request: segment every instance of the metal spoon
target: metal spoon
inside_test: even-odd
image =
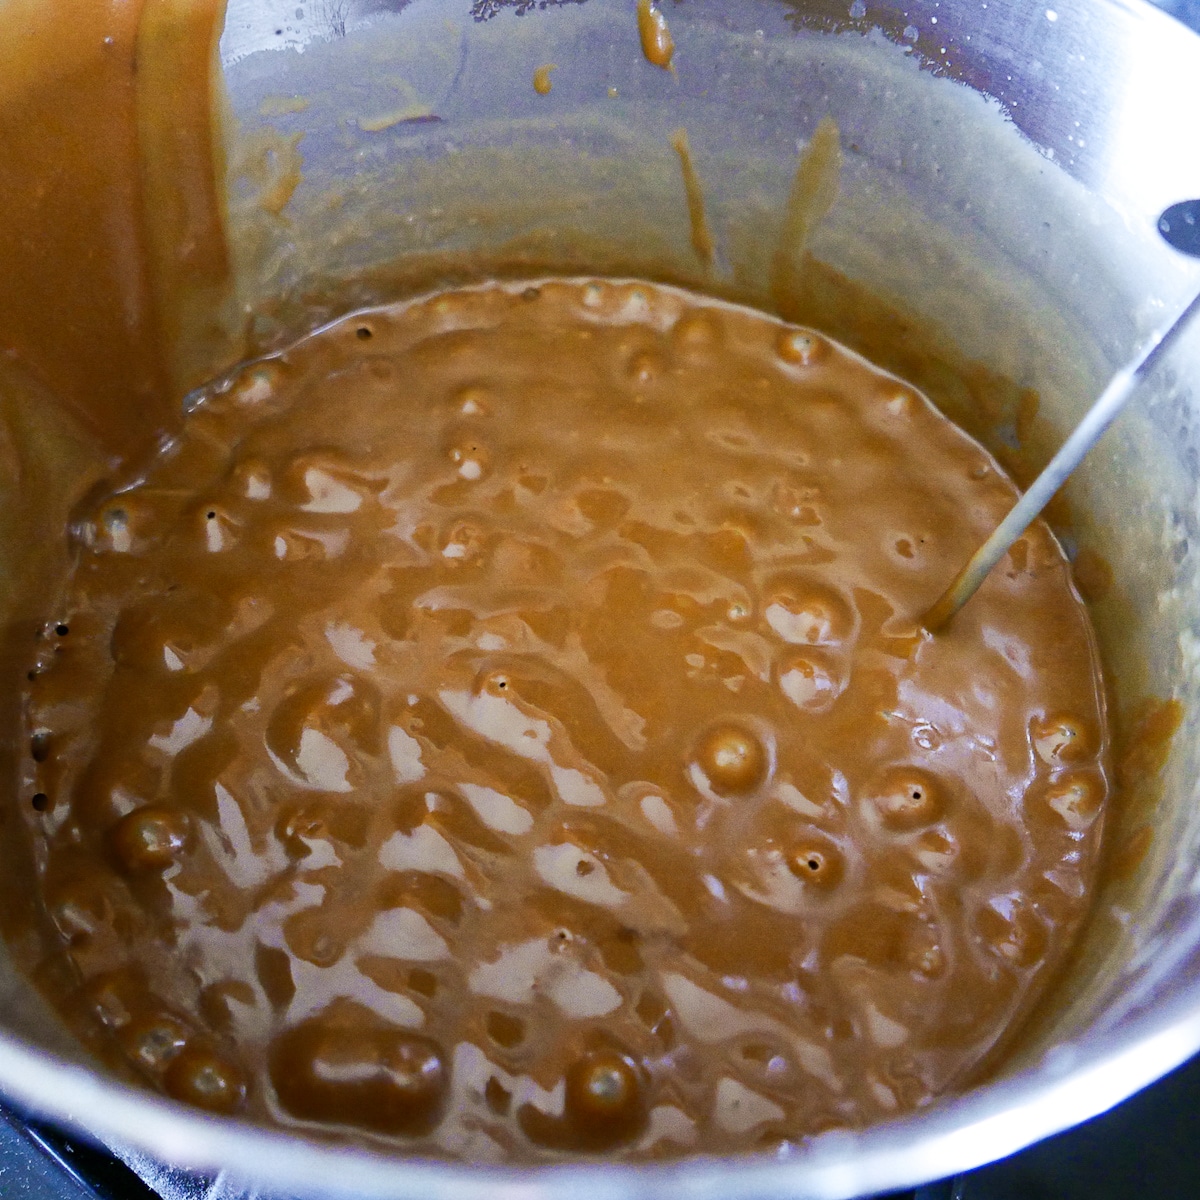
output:
[[[1187,304],[1170,323],[1151,336],[1134,358],[1117,372],[1086,415],[1037,478],[922,619],[921,624],[933,634],[942,629],[977,590],[985,578],[1039,514],[1119,414],[1135,390],[1200,309],[1200,293]],[[1159,230],[1172,247],[1200,258],[1200,200],[1175,205],[1165,211],[1159,221]]]

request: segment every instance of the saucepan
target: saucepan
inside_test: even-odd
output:
[[[1200,37],[1139,0],[676,0],[663,6],[676,47],[672,71],[644,59],[631,0],[229,0],[219,40],[211,173],[221,205],[231,288],[216,309],[203,355],[181,347],[170,383],[181,399],[198,368],[281,343],[354,306],[486,273],[614,272],[682,283],[807,320],[913,380],[1021,473],[1036,469],[1126,355],[1200,287],[1200,266],[1160,240],[1156,218],[1170,204],[1200,195]],[[1075,479],[1053,519],[1092,606],[1117,730],[1121,794],[1109,819],[1107,858],[1093,914],[1063,975],[1001,1061],[919,1114],[865,1130],[830,1132],[772,1154],[636,1167],[601,1161],[526,1170],[402,1160],[196,1114],[107,1075],[53,1019],[19,969],[19,938],[0,963],[0,1092],[9,1102],[107,1142],[186,1167],[213,1169],[286,1196],[445,1198],[645,1196],[843,1198],[912,1185],[974,1167],[1097,1114],[1165,1073],[1200,1047],[1200,330],[1185,336]],[[39,472],[9,421],[4,563],[34,552],[13,515],[62,504],[63,473]],[[840,153],[799,222],[785,220],[798,160],[823,118],[835,122]],[[157,38],[189,45],[203,4],[147,3]],[[172,128],[148,119],[139,130],[161,148],[146,194],[171,196]],[[716,248],[711,263],[694,251],[687,188],[701,195]],[[0,28],[13,39],[28,4],[0,0]],[[779,246],[798,237],[787,295],[780,293]],[[6,871],[19,881],[16,825],[4,823]],[[677,149],[686,130],[688,176]]]

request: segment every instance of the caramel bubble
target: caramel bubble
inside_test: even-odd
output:
[[[344,923],[332,921],[329,915],[318,908],[314,907],[293,913],[284,920],[282,928],[288,949],[294,957],[320,968],[332,967],[342,956],[346,948],[343,938],[345,932]]]
[[[905,766],[895,768],[885,773],[872,790],[870,801],[885,827],[895,831],[909,831],[930,824],[939,818],[945,807],[945,790],[939,781],[930,773],[915,767]]]
[[[111,636],[110,648],[113,660],[122,666],[157,674],[182,670],[192,672],[205,664],[227,629],[231,615],[226,603],[209,593],[180,591],[162,600],[141,602],[126,608],[118,618]]]
[[[237,406],[254,407],[264,404],[274,398],[284,378],[284,370],[280,363],[273,361],[264,361],[243,368],[234,379],[227,392],[228,401]]]
[[[332,1025],[318,1017],[298,1026],[277,1038],[270,1053],[270,1076],[282,1107],[297,1118],[339,1125],[358,1126],[386,1134],[413,1136],[429,1132],[440,1118],[448,1086],[448,1073],[440,1046],[428,1038],[398,1029],[385,1027],[367,1028]]]
[[[166,1091],[175,1099],[218,1114],[231,1114],[241,1107],[245,1099],[246,1085],[241,1070],[228,1060],[212,1052],[197,1048],[186,1048],[174,1057],[167,1068],[163,1080]]]
[[[129,872],[139,873],[165,870],[177,861],[187,847],[189,827],[187,815],[182,812],[156,805],[147,805],[130,813],[116,824],[110,835],[113,849],[122,866]]]
[[[230,479],[236,494],[249,500],[258,501],[270,499],[272,492],[272,474],[270,466],[264,461],[256,459],[249,459],[235,464],[230,470]]]
[[[319,842],[338,843],[351,848],[360,848],[365,844],[368,834],[371,814],[367,807],[349,800],[316,799],[283,810],[275,826],[275,833],[291,856],[301,858],[308,856]]]
[[[776,340],[776,351],[780,358],[789,363],[804,366],[810,365],[821,357],[825,344],[818,334],[802,329],[789,329],[780,332]]]
[[[207,553],[219,553],[231,550],[236,543],[239,531],[238,523],[224,509],[210,505],[201,504],[192,519],[194,527],[198,534],[198,543]]]
[[[920,976],[931,979],[941,977],[945,972],[947,964],[947,956],[941,945],[938,929],[931,923],[923,922],[914,929],[910,940],[905,948],[904,960],[906,965]]]
[[[631,356],[626,367],[626,372],[629,379],[635,386],[649,386],[663,374],[664,366],[662,359],[656,354],[650,351],[639,351]]]
[[[645,1103],[637,1069],[628,1057],[614,1051],[596,1051],[580,1057],[567,1069],[564,1118],[581,1144],[598,1148],[605,1148],[631,1139],[643,1126],[645,1118]]]
[[[60,883],[47,891],[46,902],[47,911],[59,933],[69,945],[80,946],[87,944],[94,936],[114,921],[114,907],[103,878],[97,872],[89,872]]]
[[[832,840],[812,830],[802,834],[786,852],[786,861],[793,874],[807,884],[822,890],[835,888],[841,881],[845,871],[845,862],[841,851]]]
[[[152,1072],[159,1072],[183,1050],[188,1040],[188,1032],[181,1022],[166,1014],[156,1013],[137,1017],[120,1030],[119,1040],[127,1056],[138,1066]]]
[[[766,779],[769,768],[769,756],[761,740],[748,728],[734,723],[723,723],[711,729],[698,744],[695,755],[695,762],[713,789],[720,794],[734,794],[750,792],[760,786]]]
[[[280,495],[283,500],[303,512],[333,516],[348,516],[357,512],[368,502],[374,490],[372,482],[348,455],[333,449],[316,449],[292,455],[280,476]]]
[[[271,751],[290,769],[321,790],[343,792],[350,790],[347,748],[369,754],[378,752],[382,735],[379,694],[372,685],[354,676],[338,676],[330,678],[318,678],[292,687],[278,703],[268,722],[266,740]]]
[[[153,503],[138,499],[131,495],[120,495],[100,509],[87,527],[85,538],[90,547],[99,553],[142,554],[152,546],[161,522],[160,510]]]
[[[475,384],[470,384],[457,389],[452,396],[452,402],[460,414],[467,416],[488,415],[492,412],[493,400],[491,392],[485,387]]]
[[[1089,774],[1073,773],[1049,785],[1043,793],[1044,803],[1058,814],[1069,827],[1076,830],[1086,829],[1093,823],[1099,813],[1105,799],[1105,788],[1098,778]]]
[[[486,1019],[486,1026],[489,1037],[503,1048],[510,1049],[520,1044],[525,1039],[525,1025],[521,1019],[499,1011],[494,1011],[489,1013]]]
[[[843,689],[843,680],[831,662],[812,652],[803,651],[785,655],[780,661],[777,670],[778,683],[782,692],[799,708],[808,712],[820,712],[829,708]]]
[[[1047,765],[1055,766],[1079,761],[1090,753],[1091,739],[1084,723],[1074,716],[1060,714],[1031,722],[1030,737],[1036,754]]]
[[[723,338],[723,330],[721,324],[709,313],[701,309],[685,313],[677,322],[672,331],[672,344],[689,356],[697,356],[720,345]]]
[[[86,981],[79,990],[86,1009],[90,1010],[103,1025],[111,1030],[119,1030],[127,1026],[145,1006],[145,985],[140,973],[128,967],[106,971]]]
[[[448,567],[478,564],[486,551],[486,533],[478,524],[470,521],[460,521],[454,523],[442,536],[440,540],[442,557]]]
[[[914,856],[921,865],[932,873],[945,873],[958,864],[960,876],[977,874],[977,872],[968,872],[960,861],[963,849],[962,842],[946,829],[941,827],[925,830],[916,840],[913,847]]]
[[[977,930],[985,946],[1005,962],[1018,969],[1028,969],[1035,966],[1043,960],[1047,952],[1049,937],[1046,925],[1027,903],[1016,897],[1002,896],[993,899],[990,904],[981,908],[976,919]]]
[[[490,472],[491,458],[488,450],[479,440],[467,437],[452,445],[447,452],[448,458],[454,466],[459,477],[468,482],[475,482],[484,478]]]
[[[767,592],[764,614],[767,623],[775,634],[789,644],[804,645],[838,646],[846,642],[854,632],[854,612],[849,602],[833,589],[815,580],[805,579],[784,579],[776,582]]]

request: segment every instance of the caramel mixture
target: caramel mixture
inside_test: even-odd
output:
[[[78,514],[75,573],[40,638],[27,699],[26,803],[44,900],[77,983],[55,1000],[103,1026],[114,1050],[150,1084],[205,1108],[475,1160],[523,1160],[596,1150],[640,1158],[776,1146],[829,1127],[861,1125],[913,1109],[964,1080],[1032,1001],[1086,909],[1107,789],[1104,714],[1091,629],[1054,538],[1036,525],[947,631],[934,639],[914,621],[1016,496],[992,458],[908,386],[818,335],[743,309],[646,283],[563,281],[484,286],[352,316],[206,391],[175,442]]]
[[[650,0],[638,0],[637,10],[639,37],[644,57],[648,62],[665,70],[674,70],[672,62],[675,47],[665,16]]]

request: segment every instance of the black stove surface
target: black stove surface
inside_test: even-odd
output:
[[[1197,1200],[1200,1196],[1200,1055],[1153,1086],[1093,1121],[977,1171],[892,1196],[887,1200],[1130,1200],[1133,1196],[1161,1200]],[[110,1154],[0,1112],[0,1199],[5,1200],[283,1200],[287,1197],[254,1197],[231,1188],[221,1178],[206,1179],[143,1164],[141,1170],[154,1184]]]

